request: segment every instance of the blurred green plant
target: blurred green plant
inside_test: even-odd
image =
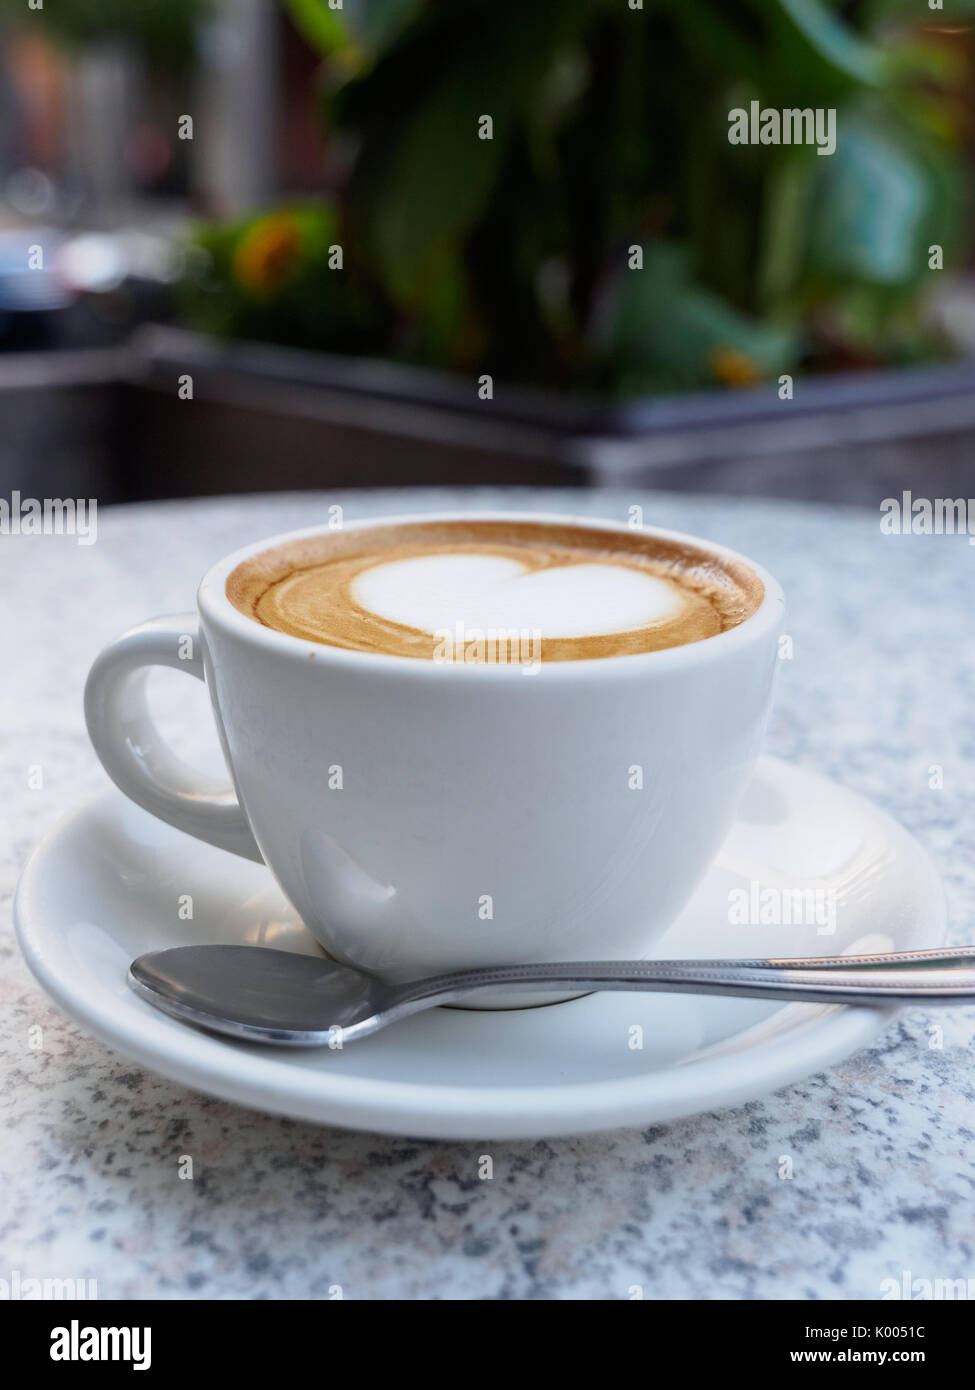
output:
[[[343,273],[326,270],[309,234],[300,277],[259,295],[239,275],[238,250],[269,218],[201,236],[211,255],[206,280],[191,297],[193,319],[213,331],[393,356],[448,368],[492,371],[499,379],[615,395],[758,382],[799,365],[826,367],[911,361],[948,351],[922,312],[932,244],[943,246],[947,266],[958,253],[962,220],[966,66],[962,47],[938,27],[939,15],[902,0],[660,0],[502,0],[361,0],[333,10],[327,0],[284,0],[295,25],[323,55],[322,113],[334,144],[349,153],[338,202],[303,211],[346,248]],[[731,145],[728,113],[754,101],[764,108],[837,108],[837,147],[827,158],[808,145]],[[953,15],[975,12],[975,0],[955,0]],[[477,138],[483,116],[492,117],[492,139]]]
[[[159,67],[178,69],[189,65],[195,51],[197,32],[210,8],[208,0],[45,0],[42,6],[30,8],[27,0],[0,0],[0,16],[12,20],[23,30],[33,30],[54,41],[73,47],[114,40],[142,48]]]
[[[205,227],[199,233],[184,291],[188,316],[204,322],[211,333],[255,340],[352,353],[370,351],[380,342],[388,324],[388,304],[375,285],[347,266],[340,242],[338,210],[330,201],[281,208],[260,217]]]

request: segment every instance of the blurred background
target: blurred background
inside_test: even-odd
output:
[[[449,483],[624,485],[870,502],[922,483],[928,496],[975,495],[975,298],[970,200],[975,142],[975,0],[933,8],[916,0],[338,0],[0,0],[0,495],[95,496],[102,502],[272,489]],[[821,157],[814,146],[730,144],[728,111],[761,107],[837,109],[837,152]]]

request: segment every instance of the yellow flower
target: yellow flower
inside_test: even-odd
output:
[[[235,277],[242,287],[256,294],[269,294],[286,280],[294,268],[301,250],[301,230],[289,214],[280,213],[263,219],[249,229],[235,250],[233,264]]]
[[[760,371],[754,362],[739,350],[728,347],[718,347],[711,352],[709,362],[713,375],[725,385],[743,387],[754,385],[760,378]]]

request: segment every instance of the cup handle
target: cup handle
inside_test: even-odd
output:
[[[91,742],[106,772],[126,796],[158,818],[199,839],[261,864],[265,862],[232,786],[205,776],[189,767],[165,744],[149,713],[146,697],[147,668],[154,665],[171,667],[205,681],[202,640],[195,614],[156,618],[129,630],[101,652],[90,670],[85,689],[85,716]]]

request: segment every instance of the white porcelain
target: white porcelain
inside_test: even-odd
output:
[[[233,607],[224,593],[228,574],[243,560],[287,538],[277,537],[239,550],[210,569],[198,591],[200,626],[189,616],[153,620],[126,634],[100,655],[89,676],[85,708],[92,741],[107,771],[125,793],[149,812],[201,839],[268,865],[307,926],[333,956],[395,981],[460,967],[527,961],[642,957],[684,906],[728,830],[736,802],[756,762],[768,708],[784,599],[774,579],[748,560],[766,587],[758,611],[735,629],[697,643],[649,654],[545,665],[529,674],[517,666],[449,664],[336,649],[264,628]],[[165,664],[206,680],[234,787],[215,788],[178,762],[149,721],[143,689],[149,664]],[[618,523],[574,519],[579,527],[627,530]],[[734,556],[711,543],[693,542],[709,552]],[[398,524],[411,518],[386,518],[363,526]],[[636,766],[642,769],[643,790],[633,789]]]
[[[263,866],[236,860],[155,820],[111,790],[62,820],[33,854],[17,892],[15,916],[20,943],[32,971],[58,1004],[99,1039],[140,1064],[185,1085],[246,1105],[307,1120],[390,1133],[451,1139],[529,1138],[651,1123],[745,1101],[821,1069],[870,1041],[890,1020],[886,1011],[646,994],[601,994],[541,1008],[500,1011],[431,1010],[341,1051],[292,1052],[208,1037],[158,1012],[126,988],[129,960],[147,950],[197,941],[247,943],[315,953],[318,948]],[[655,956],[776,955],[924,948],[944,943],[944,897],[934,868],[914,839],[871,804],[815,775],[764,757],[713,866],[678,920],[650,953]],[[815,926],[737,926],[729,923],[729,892],[750,891],[752,884],[820,887],[837,902],[837,934],[820,936]],[[185,893],[192,897],[193,920],[182,920],[176,906]]]

